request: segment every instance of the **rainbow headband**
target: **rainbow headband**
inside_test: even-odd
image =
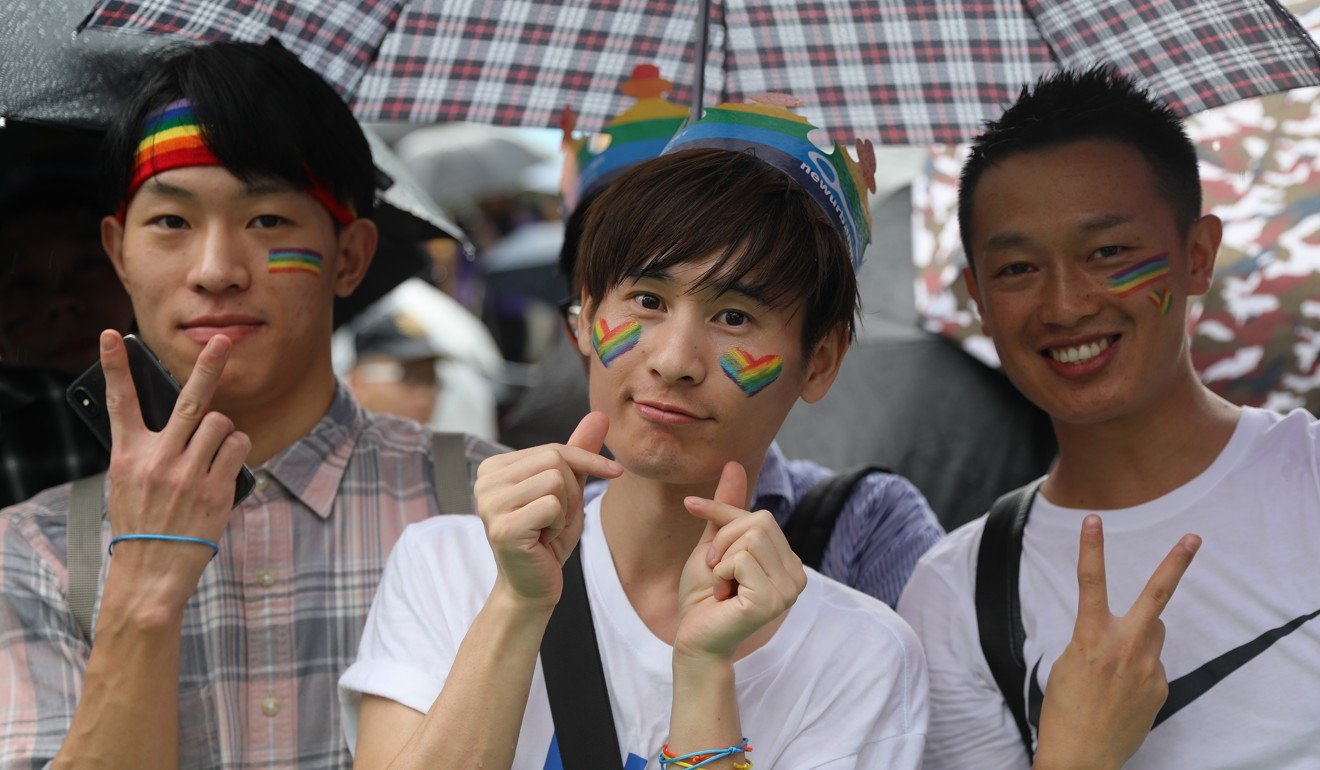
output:
[[[764,94],[751,97],[752,103],[727,103],[708,109],[702,119],[680,130],[664,150],[664,154],[697,148],[711,148],[753,153],[757,158],[783,172],[799,184],[821,208],[848,246],[854,270],[859,268],[870,237],[871,223],[867,190],[874,192],[875,154],[870,142],[857,141],[858,162],[854,162],[847,152],[836,144],[830,153],[825,153],[807,137],[816,128],[804,118],[787,108],[799,106],[797,98],[782,94]]]
[[[634,67],[630,78],[621,88],[623,93],[636,99],[636,103],[607,122],[603,132],[609,139],[608,145],[599,152],[592,152],[589,139],[573,137],[577,117],[566,107],[561,120],[564,138],[565,165],[561,188],[566,216],[574,210],[580,201],[603,189],[621,173],[633,165],[658,157],[690,114],[688,109],[674,104],[663,97],[672,87],[672,83],[661,77],[658,68],[650,64],[641,64]]]
[[[197,166],[223,166],[221,162],[205,142],[202,128],[188,100],[180,99],[150,113],[146,118],[143,136],[136,148],[133,173],[117,217],[123,222],[129,202],[147,180],[156,175],[172,169]],[[353,208],[338,201],[328,188],[314,180],[308,192],[327,209],[337,223],[344,226],[356,218]]]

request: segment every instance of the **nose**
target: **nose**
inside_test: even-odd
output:
[[[202,238],[198,239],[196,246],[198,253],[194,254],[189,277],[190,284],[197,290],[208,293],[223,293],[229,291],[243,291],[249,287],[251,279],[251,267],[248,263],[248,256],[239,239],[230,234],[225,227],[217,225],[206,228]]]
[[[1041,305],[1041,320],[1048,325],[1067,328],[1073,327],[1099,313],[1105,288],[1099,281],[1080,266],[1070,261],[1063,261],[1057,268],[1049,271],[1044,283],[1044,296]]]
[[[667,384],[698,384],[704,380],[711,362],[708,337],[705,333],[701,317],[695,313],[672,312],[662,323],[654,324],[643,333],[641,344],[644,348],[648,365],[653,374]]]

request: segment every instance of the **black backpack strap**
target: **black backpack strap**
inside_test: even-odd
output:
[[[856,486],[862,479],[873,473],[889,471],[877,466],[864,466],[827,476],[805,493],[799,500],[784,527],[785,536],[790,546],[806,566],[819,569],[836,523],[843,507],[851,497]]]
[[[558,747],[564,770],[605,770],[622,767],[622,755],[613,719],[607,687],[587,595],[579,545],[568,558],[563,569],[564,580],[561,598],[550,618],[541,645],[540,655]]]
[[[992,505],[987,516],[978,554],[975,593],[975,604],[981,648],[995,680],[1011,712],[1028,755],[1034,757],[1031,729],[1027,717],[1024,693],[1027,675],[1024,652],[1026,634],[1022,620],[1019,590],[1019,578],[1024,530],[1035,497],[1044,477],[1004,495]]]

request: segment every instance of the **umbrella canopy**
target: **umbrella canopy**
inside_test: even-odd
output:
[[[1179,112],[1188,114],[1243,98],[1320,83],[1320,52],[1295,19],[1274,0],[890,0],[803,2],[797,0],[711,0],[705,103],[743,99],[750,93],[783,90],[803,99],[803,112],[841,141],[856,135],[889,143],[955,142],[971,137],[1029,82],[1051,68],[1109,62],[1142,80]],[[565,103],[574,106],[582,130],[597,130],[625,105],[618,90],[636,61],[652,61],[679,84],[695,83],[694,31],[700,4],[673,0],[567,0],[539,3],[516,0],[295,0],[274,4],[258,0],[101,0],[86,22],[87,28],[125,30],[209,40],[225,38],[259,41],[272,34],[337,86],[364,120],[450,121],[552,126]],[[680,86],[673,98],[686,101],[691,96]]]
[[[551,159],[552,154],[524,139],[515,130],[459,123],[418,129],[399,139],[395,150],[417,179],[421,181],[433,200],[450,211],[460,211],[491,195],[511,193],[521,190],[528,170]]]

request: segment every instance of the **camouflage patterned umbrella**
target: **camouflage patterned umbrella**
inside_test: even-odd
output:
[[[897,145],[968,139],[1027,83],[1048,69],[1107,61],[1147,82],[1159,96],[1185,114],[1257,95],[1320,83],[1320,58],[1314,42],[1274,0],[777,0],[708,0],[710,18],[705,100],[708,104],[766,91],[789,91],[804,100],[803,113],[843,141],[857,135]],[[573,104],[582,130],[595,130],[625,106],[618,89],[637,61],[653,61],[677,83],[693,83],[698,56],[691,41],[701,4],[677,0],[170,0],[101,0],[84,26],[213,40],[223,38],[258,41],[273,35],[336,86],[363,120],[468,121],[553,127],[564,104]],[[672,98],[690,98],[680,87]]]

